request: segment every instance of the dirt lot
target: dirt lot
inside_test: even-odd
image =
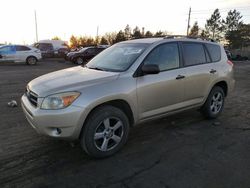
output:
[[[199,188],[203,187],[212,188],[222,187],[229,188],[237,188],[250,187],[250,62],[243,62],[235,63],[235,75],[237,84],[234,92],[227,98],[224,111],[218,120],[206,120],[196,111],[191,111],[138,126],[132,129],[127,145],[115,156],[101,160],[95,160],[90,158],[83,152],[78,143],[74,146],[65,141],[60,141],[39,135],[33,130],[26,120],[19,104],[18,108],[9,108],[6,103],[14,98],[20,104],[20,98],[28,81],[40,75],[53,71],[73,66],[71,63],[47,61],[35,66],[29,66],[22,64],[0,64],[0,187],[36,187],[82,187],[90,188],[113,187],[174,188]]]

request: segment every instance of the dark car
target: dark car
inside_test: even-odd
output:
[[[66,59],[76,64],[82,65],[80,64],[85,64],[94,57],[108,47],[106,46],[95,46],[93,47],[87,47],[81,48],[81,49],[77,51],[71,52],[68,53]]]
[[[35,43],[34,46],[35,47],[39,49],[41,51],[43,59],[44,58],[49,58],[54,57],[54,49],[52,44],[50,43]]]
[[[225,50],[227,56],[230,61],[232,58],[232,54],[229,50]]]

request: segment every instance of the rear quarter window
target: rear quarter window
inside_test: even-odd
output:
[[[219,45],[211,44],[205,44],[206,47],[210,55],[212,62],[215,62],[220,61],[221,57],[221,50]]]

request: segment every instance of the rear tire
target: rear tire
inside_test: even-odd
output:
[[[111,106],[103,106],[98,108],[91,114],[83,128],[80,140],[82,148],[91,156],[97,158],[102,158],[110,156],[117,152],[123,147],[127,140],[129,132],[129,121],[127,117],[123,111],[115,107]]]
[[[222,111],[224,106],[224,102],[225,96],[224,90],[220,87],[219,86],[215,86],[210,92],[207,99],[205,103],[202,107],[201,110],[205,117],[209,119],[214,119],[218,117]]]
[[[37,64],[37,60],[38,61],[36,57],[32,56],[31,56],[26,59],[26,63],[29,65],[33,65]]]

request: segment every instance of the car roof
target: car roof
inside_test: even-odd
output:
[[[152,38],[136,39],[120,42],[125,44],[128,43],[134,43],[134,44],[138,43],[151,44],[162,41],[167,41],[171,42],[172,41],[179,42],[177,41],[190,42],[200,42],[214,44],[220,45],[219,44],[213,41],[205,40],[204,40],[200,38],[184,37],[186,36],[180,37],[177,34],[177,37],[171,36],[156,38]]]

